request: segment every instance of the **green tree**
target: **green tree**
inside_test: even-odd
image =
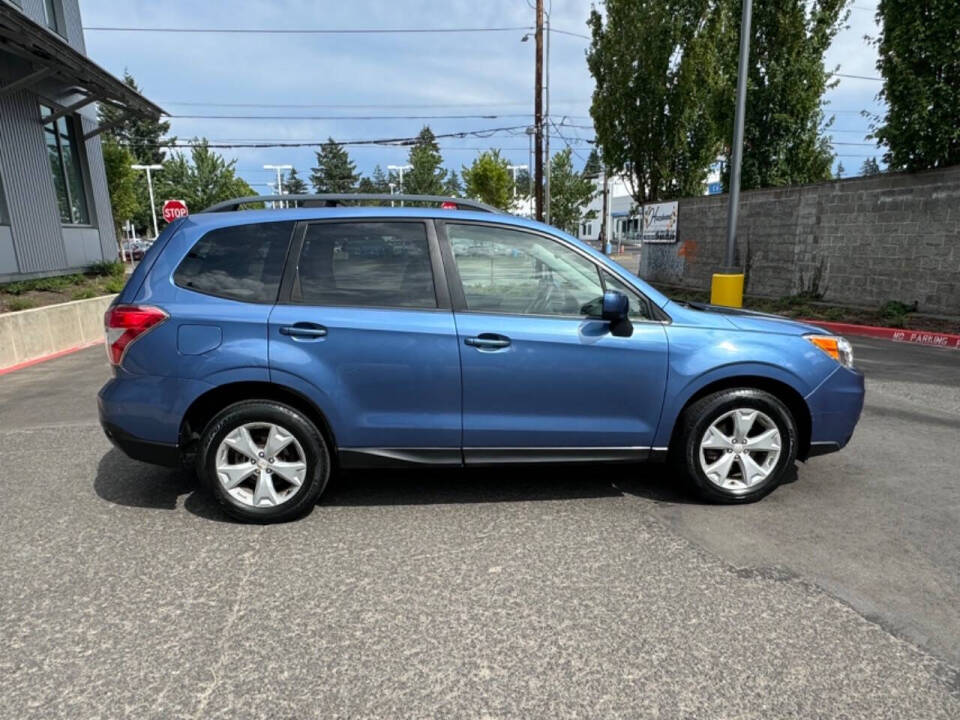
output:
[[[282,184],[284,193],[289,194],[306,194],[310,191],[305,181],[299,176],[294,166],[283,179]]]
[[[448,173],[447,179],[444,184],[444,188],[443,195],[451,197],[461,197],[463,193],[463,187],[456,171],[452,170]]]
[[[495,207],[507,210],[512,204],[513,183],[512,175],[508,167],[508,161],[500,156],[499,150],[489,150],[479,154],[470,167],[463,166],[461,173],[465,186],[465,194],[469,197],[475,198]]]
[[[375,166],[372,175],[362,177],[358,183],[358,192],[367,193],[390,193],[389,184],[390,181],[379,164]]]
[[[582,219],[592,219],[595,213],[582,214],[584,207],[588,205],[595,193],[594,181],[585,175],[574,170],[571,157],[573,151],[568,148],[552,156],[550,172],[550,220],[553,225],[567,232],[575,234]]]
[[[403,193],[410,194],[443,195],[447,170],[442,167],[442,158],[434,134],[428,126],[424,126],[418,135],[415,143],[411,146],[408,161],[412,168],[403,175]]]
[[[355,165],[342,145],[335,142],[332,138],[328,138],[328,142],[322,145],[320,151],[316,153],[317,165],[313,168],[310,179],[317,193],[349,193],[354,191],[358,178]]]
[[[891,170],[916,170],[960,164],[960,130],[956,119],[960,116],[960,4],[955,0],[880,0],[877,11],[882,30],[876,41],[879,56],[877,67],[884,81],[879,96],[888,103],[885,117],[872,130],[879,145],[886,145],[888,149],[882,158]]]
[[[859,175],[864,176],[871,176],[880,174],[881,170],[876,159],[872,157],[865,160],[861,166]]]
[[[104,134],[116,140],[118,144],[126,146],[140,164],[158,164],[163,161],[165,148],[172,146],[176,142],[176,137],[166,137],[170,127],[170,122],[146,118],[124,111],[106,103],[100,103],[98,113],[100,125],[110,125]],[[123,82],[134,91],[140,92],[140,88],[131,74],[125,70]]]
[[[130,166],[135,163],[135,159],[130,151],[125,147],[120,145],[112,138],[108,137],[104,139],[102,146],[103,156],[114,222],[119,238],[123,223],[127,220],[133,218],[140,208],[137,187],[137,174]]]
[[[835,173],[835,179],[842,179],[846,171],[844,166],[842,162],[840,162],[837,167]]]
[[[638,203],[701,193],[710,166],[721,146],[717,107],[724,75],[719,70],[718,46],[725,16],[719,4],[730,0],[605,0],[603,13],[592,9],[588,23],[593,38],[587,53],[587,65],[595,81],[591,111],[603,163],[613,171],[624,174],[630,182],[632,195]]]
[[[532,185],[530,172],[526,169],[519,169],[516,174],[515,190],[517,197],[528,198],[531,194]]]
[[[236,176],[236,159],[227,161],[220,155],[209,148],[207,140],[203,138],[191,147],[189,159],[184,152],[175,152],[164,161],[163,170],[156,173],[155,178],[156,199],[158,206],[168,199],[184,200],[191,212],[197,212],[215,203],[235,197],[258,195],[244,180]]]
[[[825,90],[832,86],[831,75],[823,66],[824,54],[849,13],[843,9],[850,0],[766,0],[754,4],[747,89],[741,187],[745,189],[816,182],[830,179],[833,157],[830,139],[822,132],[833,123],[824,117],[822,100]],[[728,157],[733,128],[742,0],[724,0],[730,4],[725,17],[725,32],[720,45],[723,50],[721,113],[724,119],[722,136]],[[729,170],[723,176],[724,186],[728,190],[729,174]]]
[[[583,169],[583,175],[587,177],[595,178],[600,176],[602,172],[602,164],[599,152],[595,146],[591,150]]]

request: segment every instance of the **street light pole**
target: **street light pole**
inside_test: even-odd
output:
[[[144,165],[138,164],[133,164],[130,168],[137,170],[145,170],[148,183],[148,190],[151,208],[151,215],[155,239],[159,234],[158,230],[154,197],[151,172],[153,170],[162,170],[163,166],[159,164]]]
[[[516,200],[517,194],[517,171],[522,169],[529,170],[529,166],[524,164],[519,165],[508,165],[508,169],[512,172],[513,182],[513,199]]]
[[[292,165],[269,165],[263,165],[264,170],[275,170],[277,179],[277,194],[282,196],[283,194],[282,178],[281,171],[284,170],[288,170],[292,169]],[[285,203],[280,200],[280,207],[285,207]]]
[[[740,40],[735,119],[731,151],[730,191],[724,263],[719,272],[713,275],[711,290],[711,302],[715,304],[736,307],[742,307],[744,276],[740,268],[734,266],[736,255],[736,232],[740,190],[747,77],[749,66],[749,54],[752,10],[752,0],[743,0]]]
[[[413,166],[409,164],[400,166],[396,165],[388,165],[387,168],[388,170],[397,171],[399,178],[399,190],[400,194],[403,194],[403,175],[405,171],[413,168]],[[401,199],[401,207],[403,207],[403,202]]]

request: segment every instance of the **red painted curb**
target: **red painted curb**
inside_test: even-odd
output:
[[[806,319],[801,321],[813,325],[841,334],[886,339],[893,341],[954,349],[960,349],[960,335],[956,334],[941,333],[893,328],[861,325],[845,323]]]
[[[6,374],[50,360],[54,359],[85,349],[104,343],[106,341],[102,338],[97,340],[85,343],[52,353],[27,360],[4,368],[0,368],[0,375]]]

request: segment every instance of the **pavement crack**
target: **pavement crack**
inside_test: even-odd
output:
[[[210,682],[200,693],[198,697],[198,706],[193,716],[197,720],[206,716],[206,708],[221,679],[222,669],[225,664],[228,638],[238,619],[245,601],[248,583],[256,564],[256,557],[265,528],[261,526],[257,530],[253,547],[241,555],[245,565],[234,595],[234,602],[228,614],[217,643],[217,657],[210,671],[212,676]]]

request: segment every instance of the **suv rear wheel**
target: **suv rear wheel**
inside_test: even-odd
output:
[[[291,520],[309,512],[325,488],[330,475],[330,458],[326,442],[314,425],[294,408],[272,401],[244,401],[225,408],[206,427],[201,437],[197,459],[197,471],[201,480],[228,514],[243,521],[265,523]]]
[[[776,397],[762,390],[746,388],[719,391],[706,396],[688,407],[681,418],[682,455],[678,454],[682,469],[700,496],[709,501],[723,503],[746,503],[759,500],[774,489],[794,466],[797,453],[798,434],[796,424],[788,408]]]

